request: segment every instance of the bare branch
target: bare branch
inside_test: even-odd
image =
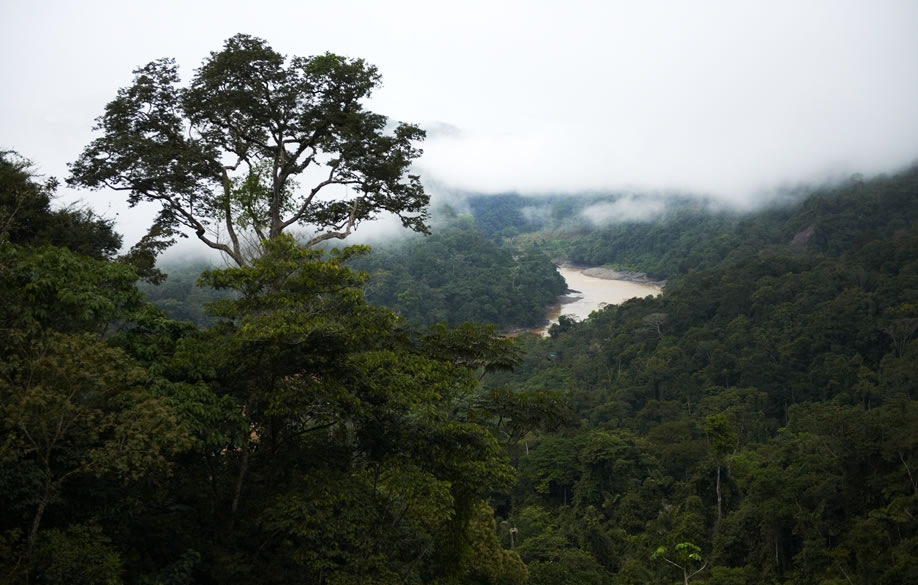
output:
[[[177,218],[181,223],[195,232],[197,238],[210,248],[223,252],[230,256],[240,266],[244,266],[246,263],[238,248],[238,241],[235,242],[237,247],[235,250],[225,244],[212,240],[205,235],[207,231],[206,227],[192,215],[171,198],[167,196],[158,196],[154,198],[167,202],[162,205],[179,214],[180,218]]]
[[[699,569],[692,573],[687,576],[686,582],[689,578],[690,579],[705,569],[707,563],[705,562]]]
[[[336,180],[332,178],[337,167],[333,167],[329,173],[329,178],[316,185],[310,192],[298,210],[287,220],[281,222],[279,232],[301,219],[305,214],[317,194],[326,186],[335,184],[340,185],[349,185],[360,184],[360,181],[353,180],[349,181],[341,180]]]
[[[233,258],[241,267],[245,264],[242,258],[239,241],[234,228],[232,219],[231,196],[231,182],[227,172],[224,169],[223,176],[225,224],[235,252]]]
[[[351,207],[351,211],[347,223],[345,230],[342,232],[328,232],[319,235],[313,238],[306,243],[306,247],[310,247],[320,242],[332,239],[344,239],[351,234],[356,223],[356,213],[359,202],[364,199],[361,197],[355,199]]]

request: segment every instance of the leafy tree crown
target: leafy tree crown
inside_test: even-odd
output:
[[[182,85],[174,59],[158,59],[134,71],[134,83],[121,89],[96,123],[100,134],[71,166],[70,184],[95,189],[106,187],[127,192],[131,205],[147,200],[162,204],[152,232],[158,240],[169,242],[186,227],[210,247],[224,252],[240,265],[259,252],[260,243],[298,226],[309,229],[303,243],[308,247],[327,240],[347,238],[359,224],[386,212],[396,215],[407,228],[427,234],[428,198],[417,175],[407,173],[411,164],[423,152],[415,146],[426,134],[417,125],[390,122],[386,117],[366,110],[362,103],[382,81],[376,68],[362,60],[330,54],[308,57],[284,57],[259,38],[238,33],[205,60],[187,85]]]

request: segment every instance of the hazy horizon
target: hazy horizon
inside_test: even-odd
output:
[[[40,1],[8,4],[2,8],[0,47],[5,55],[0,68],[7,90],[0,95],[0,146],[32,159],[42,173],[65,179],[67,166],[93,138],[92,125],[119,88],[130,84],[133,69],[161,56],[175,57],[186,81],[209,52],[219,50],[224,40],[240,31],[264,38],[283,55],[313,55],[329,51],[365,59],[379,68],[384,84],[367,105],[371,110],[429,129],[417,170],[432,190],[529,194],[597,192],[672,193],[705,197],[739,209],[752,209],[773,197],[777,189],[897,171],[918,160],[918,76],[916,72],[918,3],[903,0],[734,3],[710,0],[689,3],[661,2],[471,2],[451,6],[415,1],[386,2],[348,1],[313,6],[286,2],[162,2],[156,6],[100,0],[79,3]],[[128,210],[122,194],[61,189],[62,201],[84,200],[100,213],[115,218],[129,245],[138,238],[156,210],[151,204]]]

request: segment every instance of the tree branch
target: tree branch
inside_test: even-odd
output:
[[[223,175],[224,202],[225,224],[236,254],[231,257],[242,267],[245,263],[242,257],[239,241],[234,228],[232,218],[231,193],[231,183],[227,172],[224,168]]]
[[[306,247],[310,247],[320,242],[332,239],[344,239],[352,233],[353,228],[356,223],[356,215],[358,203],[364,199],[362,197],[358,197],[353,202],[347,223],[346,228],[343,232],[328,232],[319,235],[313,238],[306,243]]]
[[[245,265],[244,258],[238,253],[225,244],[212,240],[205,235],[207,230],[205,226],[188,214],[185,210],[179,208],[175,210],[187,221],[182,224],[194,230],[196,237],[206,245],[211,248],[225,253],[229,256],[241,266]]]
[[[332,178],[337,168],[336,166],[331,168],[329,174],[329,178],[316,185],[311,191],[295,214],[287,220],[282,221],[278,233],[292,224],[301,219],[305,214],[309,206],[321,189],[329,185],[335,184],[342,185],[347,185],[360,184],[360,181],[352,180],[353,181],[337,180]]]
[[[705,562],[699,569],[687,576],[686,582],[691,578],[693,577],[705,569],[707,563]]]

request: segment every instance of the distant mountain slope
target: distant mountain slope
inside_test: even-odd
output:
[[[684,196],[622,193],[534,196],[515,194],[480,195],[467,193],[464,199],[479,228],[490,238],[524,247],[535,244],[551,255],[584,265],[612,265],[618,268],[647,272],[652,278],[676,278],[690,271],[734,264],[740,260],[769,249],[786,247],[799,235],[794,247],[837,257],[865,236],[889,236],[918,218],[918,165],[897,174],[868,180],[856,174],[840,185],[808,191],[801,187],[784,195],[782,200],[755,211],[739,213],[708,200]]]
[[[721,265],[734,265],[739,261],[766,250],[786,247],[800,234],[809,230],[810,238],[797,241],[797,247],[831,256],[839,256],[866,238],[890,236],[897,230],[906,228],[918,218],[918,167],[913,167],[902,173],[865,180],[856,175],[840,186],[815,191],[803,201],[792,205],[768,208],[754,213],[742,214],[713,210],[705,206],[671,208],[657,221],[620,223],[597,229],[581,238],[570,248],[568,257],[573,262],[592,265],[611,264],[623,268],[643,271],[656,278],[674,278],[689,271],[712,268]]]

